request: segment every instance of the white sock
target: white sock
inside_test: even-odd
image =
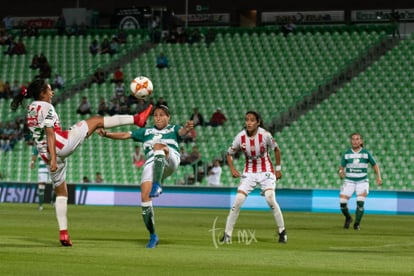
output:
[[[152,201],[147,201],[149,202],[143,202],[141,203],[141,207],[152,207],[153,205],[152,206]]]
[[[104,120],[104,128],[109,128],[126,125],[130,125],[134,124],[134,120],[132,115],[115,115],[113,116],[107,116],[103,118]]]
[[[278,233],[281,233],[285,228],[284,224],[284,220],[280,207],[276,201],[275,197],[275,193],[274,190],[266,190],[265,193],[265,197],[267,202],[269,206],[272,210],[275,220],[276,223],[278,227]]]
[[[59,227],[59,230],[66,230],[68,229],[67,212],[67,202],[68,198],[64,196],[57,196],[56,198],[55,207],[57,219]]]
[[[246,195],[245,195],[241,193],[237,193],[234,203],[227,218],[226,226],[225,229],[225,233],[230,236],[232,236],[232,231],[233,233],[234,226],[238,218],[240,211],[240,209],[246,198]]]

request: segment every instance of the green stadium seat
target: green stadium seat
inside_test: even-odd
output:
[[[218,129],[204,128],[199,137],[203,155],[209,158],[214,158],[227,148],[235,134],[242,128],[244,112],[251,108],[259,109],[266,120],[272,120],[330,79],[347,64],[365,52],[368,47],[380,41],[380,31],[362,33],[357,30],[348,32],[339,28],[319,28],[286,37],[279,33],[218,34],[215,43],[208,48],[189,45],[160,44],[123,68],[127,80],[139,74],[150,76],[155,82],[154,98],[161,95],[167,98],[173,113],[173,122],[187,120],[194,106],[198,106],[207,119],[218,105],[224,109],[233,123]],[[306,114],[300,122],[283,129],[278,135],[282,147],[292,149],[286,170],[289,180],[284,179],[290,187],[312,188],[317,185],[322,188],[337,187],[330,175],[331,167],[337,167],[339,155],[348,142],[347,135],[356,128],[366,129],[367,141],[375,148],[379,145],[387,145],[395,136],[392,132],[403,133],[398,138],[404,150],[410,149],[412,126],[406,122],[412,121],[413,115],[406,103],[413,105],[414,101],[407,84],[411,77],[404,73],[413,71],[409,62],[402,62],[401,56],[412,56],[412,39],[405,41],[344,88],[325,102],[315,107],[315,112]],[[94,136],[71,157],[72,172],[68,178],[72,181],[80,181],[80,174],[93,173],[97,169],[104,171],[105,179],[113,183],[135,183],[138,176],[131,171],[129,153],[133,147],[132,143],[107,141],[101,145]],[[35,51],[43,50],[55,60],[59,58],[64,62],[54,63],[58,70],[75,79],[91,72],[97,67],[114,62],[110,57],[97,56],[94,60],[88,55],[80,54],[73,49],[85,49],[92,37],[101,38],[104,33],[97,33],[83,38],[47,37],[38,40],[30,38],[26,41]],[[82,95],[87,95],[95,108],[100,96],[110,98],[114,90],[108,83],[100,86],[94,86],[56,107],[66,128],[81,118],[74,112]],[[32,78],[31,72],[19,71],[30,61],[29,57],[12,60],[7,57],[2,57],[10,67],[2,67],[3,72],[22,80]],[[171,61],[171,69],[162,72],[153,67],[156,55],[161,51],[166,51]],[[302,180],[300,172],[312,173],[310,168],[315,165],[325,169],[317,172],[326,177]],[[368,109],[355,113],[352,107],[355,99],[360,103],[362,94]],[[114,157],[102,155],[99,144],[114,152]],[[238,185],[226,172],[223,177],[228,185]],[[95,164],[101,158],[110,158],[110,165]],[[380,111],[377,107],[385,104],[389,105],[390,112]],[[402,70],[397,72],[392,66],[395,62]],[[375,135],[379,126],[383,130],[382,135]],[[90,165],[81,167],[85,160],[91,160]],[[207,140],[211,137],[216,137],[214,144]],[[412,169],[411,165],[404,165],[402,169]],[[137,41],[145,41],[144,37],[137,37]],[[168,183],[175,183],[176,179],[172,178]],[[180,169],[176,176],[183,176]],[[404,179],[404,173],[400,173],[400,179]],[[384,151],[383,146],[375,153]],[[397,102],[395,95],[402,100]],[[386,170],[383,177],[388,177]],[[79,63],[83,69],[79,71]],[[343,121],[347,121],[343,129]],[[310,160],[314,163],[303,162]]]

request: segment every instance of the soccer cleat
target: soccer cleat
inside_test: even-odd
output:
[[[158,245],[159,241],[158,236],[155,234],[150,234],[150,239],[146,247],[149,248],[154,248]]]
[[[360,229],[360,225],[358,223],[354,223],[353,227],[355,231],[356,230],[359,231]]]
[[[232,242],[231,236],[226,233],[224,233],[224,234],[220,240],[221,243],[231,244]]]
[[[345,221],[344,226],[345,229],[349,229],[350,225],[353,220],[352,217],[346,217]]]
[[[39,206],[38,209],[39,211],[43,211],[43,206]]]
[[[133,116],[134,120],[134,124],[138,126],[139,127],[143,127],[146,125],[146,121],[150,115],[152,110],[152,104],[150,104],[145,110]]]
[[[287,243],[287,237],[286,230],[283,230],[283,231],[279,233],[279,243]]]
[[[157,197],[162,193],[162,189],[161,185],[157,182],[153,182],[152,188],[149,196],[152,198],[153,197]]]
[[[72,246],[72,243],[70,239],[69,234],[67,230],[61,230],[60,233],[60,241],[62,246]]]

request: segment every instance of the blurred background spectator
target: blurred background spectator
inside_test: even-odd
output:
[[[76,112],[78,114],[82,115],[91,114],[91,107],[86,96],[83,96],[81,101]]]

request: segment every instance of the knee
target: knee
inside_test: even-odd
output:
[[[88,130],[88,135],[92,134],[97,128],[103,128],[104,126],[104,117],[100,116],[94,116],[85,120],[86,124],[87,122]]]
[[[359,195],[356,197],[356,201],[359,202],[364,202],[366,198],[365,196]]]
[[[348,198],[344,197],[340,197],[340,200],[339,200],[341,204],[347,204],[348,200]]]
[[[143,183],[141,183],[141,188],[140,186],[141,192],[141,202],[147,202],[151,201],[151,198],[149,197],[150,191],[152,187],[152,183],[151,181],[147,181]]]
[[[67,197],[68,195],[67,189],[66,187],[66,183],[65,183],[63,184],[62,184],[56,187],[55,190],[56,196],[62,196]]]
[[[165,155],[168,156],[169,151],[168,146],[165,145],[160,143],[155,143],[153,146],[153,150],[155,151],[160,150],[164,151]]]
[[[233,205],[233,209],[236,208],[236,209],[240,209],[244,202],[247,196],[243,193],[239,193],[241,192],[237,193],[235,201]]]
[[[264,194],[266,201],[268,204],[270,208],[274,208],[276,204],[275,193],[273,190],[266,190],[264,193]]]

